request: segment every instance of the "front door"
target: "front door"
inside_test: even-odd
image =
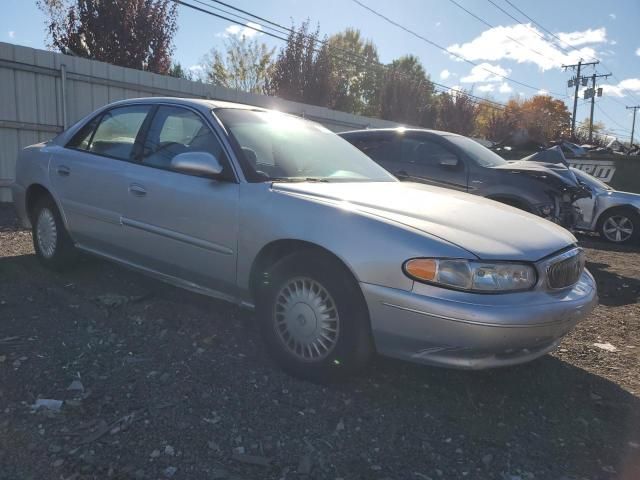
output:
[[[235,285],[238,224],[237,216],[239,188],[218,138],[198,113],[186,108],[171,106],[160,106],[151,121],[139,162],[131,164],[127,175],[124,223],[130,243],[132,262],[162,273],[208,288],[223,291],[231,290]],[[171,160],[179,153],[205,151],[215,156],[225,168],[221,177],[214,179],[179,173],[171,169]]]
[[[412,180],[467,192],[467,173],[464,163],[453,150],[449,148],[442,142],[437,139],[419,135],[403,138],[403,148],[404,156],[409,163],[408,172]]]

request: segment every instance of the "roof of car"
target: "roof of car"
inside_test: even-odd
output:
[[[121,100],[110,105],[136,103],[172,103],[195,106],[213,108],[211,109],[224,108],[246,109],[253,110],[268,110],[265,108],[253,105],[231,102],[209,99],[190,98],[168,97],[143,97],[131,99]]]
[[[353,134],[361,134],[388,133],[421,132],[444,136],[458,136],[460,135],[450,132],[430,129],[416,128],[398,127],[393,128],[383,128],[365,129],[348,131],[337,133],[342,136],[346,134],[350,135]]]

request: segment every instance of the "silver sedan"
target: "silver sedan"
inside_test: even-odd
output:
[[[577,200],[574,204],[579,207],[581,214],[580,218],[577,222],[575,228],[584,231],[598,232],[602,238],[610,242],[621,244],[636,242],[640,239],[640,194],[618,191],[587,173],[572,167],[571,169],[579,181],[591,189],[591,197]]]
[[[35,251],[42,264],[58,270],[70,266],[79,250],[104,257],[181,287],[255,309],[267,347],[278,363],[292,374],[315,380],[333,380],[360,369],[375,352],[421,363],[466,368],[496,367],[529,361],[554,349],[568,331],[594,307],[597,297],[594,279],[584,267],[584,256],[571,233],[547,221],[511,207],[463,193],[428,186],[401,183],[350,144],[318,124],[273,111],[215,101],[153,98],[117,102],[93,113],[51,141],[27,147],[19,157],[13,193],[18,213],[25,225],[32,225]]]

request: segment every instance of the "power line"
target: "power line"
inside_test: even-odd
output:
[[[505,0],[509,5],[536,25],[560,42],[563,43],[576,52],[582,54],[582,52],[569,43],[561,39],[556,35],[552,32],[516,6],[513,2],[509,0]],[[639,101],[631,91],[627,89],[621,88],[621,90],[626,91],[634,100]],[[596,60],[600,62],[604,68],[609,68],[601,62],[596,57],[592,57],[592,60]],[[558,43],[557,45],[563,52],[567,53],[569,52],[565,49]],[[622,83],[614,74],[610,75],[619,83]],[[497,5],[491,0],[487,0],[492,4],[504,11],[504,10]]]
[[[482,65],[467,59],[461,55],[451,52],[441,45],[397,22],[387,16],[368,6],[359,0],[351,0],[355,3],[382,19],[430,45],[443,51],[467,63],[480,68],[489,73],[505,80],[539,92],[540,88],[531,85],[498,73],[484,67]],[[552,92],[555,95],[562,97],[564,95]]]
[[[533,32],[538,36],[544,40],[547,41],[546,37],[535,29],[528,25],[524,23],[519,19],[515,17],[506,10],[492,0],[486,0],[490,3],[496,8],[512,19],[516,21],[517,23],[526,27]],[[563,53],[568,54],[568,51],[561,46],[557,45]]]
[[[452,3],[461,9],[465,12],[479,21],[490,28],[496,28],[494,25],[477,15],[472,12],[463,6],[455,0],[448,0]],[[518,40],[510,36],[505,34],[506,38],[520,45],[530,51],[539,55],[547,60],[551,60],[547,56],[534,49],[529,47]]]
[[[482,98],[458,89],[430,80],[427,81],[431,84],[443,88],[448,93],[453,92],[470,98],[474,103],[486,105],[496,109],[504,109],[506,105]],[[209,11],[181,0],[171,0],[174,2],[181,5],[218,18],[237,24],[239,23],[237,19],[232,18]],[[264,25],[236,14],[226,13],[237,17],[255,24],[255,26],[245,24],[244,26],[258,32],[263,33],[271,37],[287,42],[288,39],[272,33],[263,30]],[[351,57],[355,57],[360,58],[372,66],[384,69],[384,65],[348,51],[333,47],[331,48],[340,51],[344,51]],[[230,6],[228,7],[242,12],[250,16],[280,27],[287,30],[291,34],[296,32],[292,29],[288,29],[276,23],[235,7]],[[329,51],[330,55],[341,60],[346,60],[356,65],[363,67],[363,65],[343,57],[339,57]],[[199,0],[190,0],[206,6],[209,8],[216,8],[216,7],[206,4]],[[325,45],[329,42],[319,40],[320,44]],[[319,51],[319,48],[313,51]]]
[[[618,122],[612,117],[598,104],[596,104],[596,106],[600,112],[601,113],[606,117],[613,123],[618,126],[622,128],[625,133],[629,133],[628,129]]]

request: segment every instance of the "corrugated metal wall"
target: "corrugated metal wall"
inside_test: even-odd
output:
[[[31,144],[46,140],[97,108],[120,99],[153,96],[171,96],[209,98],[243,103],[280,110],[318,121],[334,131],[341,131],[359,128],[397,126],[392,122],[364,117],[262,95],[252,94],[201,83],[111,65],[104,63],[16,45],[0,42],[0,201],[11,201],[10,191],[7,187],[14,178],[16,156],[20,149]]]

